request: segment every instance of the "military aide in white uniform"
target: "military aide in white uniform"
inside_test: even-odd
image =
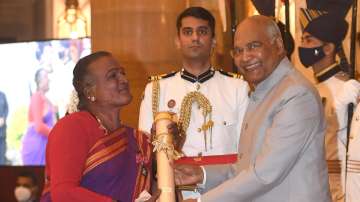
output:
[[[238,78],[234,78],[226,72],[210,69],[206,72],[198,77],[192,75],[183,69],[179,72],[170,74],[159,80],[160,86],[159,111],[170,111],[180,115],[181,104],[185,96],[192,92],[200,92],[208,99],[212,108],[211,118],[214,123],[212,130],[206,131],[206,139],[204,136],[204,132],[201,128],[204,123],[204,116],[201,109],[194,103],[191,108],[190,124],[186,132],[186,140],[182,149],[185,155],[189,157],[216,155],[233,154],[237,154],[237,147],[239,140],[241,125],[248,101],[248,87],[245,81]],[[153,83],[151,82],[146,86],[144,98],[141,104],[139,123],[139,129],[150,132],[153,121],[152,104],[152,93]]]
[[[342,89],[339,90],[335,97],[334,103],[335,105],[336,113],[341,115],[346,114],[349,103],[353,103],[356,107],[353,115],[350,129],[350,133],[348,151],[347,155],[348,155],[346,168],[346,202],[358,202],[360,198],[360,105],[357,105],[359,100],[360,90],[360,83],[355,80],[349,80],[344,84]],[[347,116],[339,116],[339,128],[346,128],[347,124]]]
[[[176,44],[182,55],[182,63],[183,69],[177,73],[173,73],[163,76],[158,76],[152,77],[152,81],[146,87],[143,100],[140,108],[139,125],[139,129],[150,132],[153,121],[153,116],[156,112],[163,111],[170,111],[177,114],[181,126],[186,138],[182,150],[186,156],[176,161],[176,163],[191,164],[201,165],[234,163],[237,159],[237,147],[239,140],[241,126],[243,118],[248,102],[248,86],[246,82],[241,79],[239,75],[218,71],[211,67],[210,57],[212,50],[215,46],[215,20],[211,13],[205,9],[200,7],[190,7],[183,11],[177,18],[177,28],[178,34],[176,40]],[[197,195],[195,192],[183,193],[184,198],[189,198]]]
[[[322,99],[325,110],[325,115],[327,123],[325,138],[325,142],[326,158],[328,166],[330,189],[333,201],[344,201],[345,195],[344,193],[345,189],[344,178],[345,180],[345,169],[347,122],[347,110],[336,113],[334,101],[336,92],[342,90],[344,83],[349,78],[343,73],[339,62],[336,62],[335,57],[339,51],[347,32],[348,26],[347,22],[342,18],[337,15],[328,13],[329,14],[301,9],[301,13],[300,21],[303,27],[302,41],[299,50],[299,56],[300,60],[305,67],[312,67],[315,76],[318,82],[316,86]]]

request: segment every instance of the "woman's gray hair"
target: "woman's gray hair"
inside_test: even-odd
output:
[[[113,55],[109,52],[105,51],[99,51],[91,54],[80,59],[75,66],[73,72],[73,85],[79,99],[77,108],[80,110],[84,109],[86,101],[86,97],[84,92],[85,88],[89,87],[89,78],[90,72],[89,74],[88,68],[90,65],[101,57],[111,56]]]

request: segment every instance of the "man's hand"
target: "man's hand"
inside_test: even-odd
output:
[[[161,190],[158,189],[155,193],[152,194],[151,198],[145,201],[146,202],[155,202],[159,197],[161,193]]]
[[[177,135],[179,134],[179,130],[178,126],[176,122],[171,122],[167,127],[169,133],[170,133],[176,136]],[[152,136],[155,136],[156,134],[156,127],[155,123],[153,123],[151,128],[151,132]]]
[[[174,146],[177,151],[181,152],[182,147],[185,141],[185,137],[184,137],[182,132],[181,134],[178,124],[175,122],[171,122],[167,127],[169,133],[173,135],[173,142]],[[156,135],[156,127],[154,122],[151,129],[151,142],[153,141]]]
[[[204,175],[202,170],[199,166],[189,165],[175,165],[174,174],[175,172],[175,184],[178,185],[189,185],[198,184],[203,182]]]
[[[185,142],[186,138],[184,134],[186,133],[181,132],[181,128],[179,126],[176,122],[173,122],[167,126],[169,133],[173,134],[173,144],[175,148],[178,152],[182,152],[182,148]]]

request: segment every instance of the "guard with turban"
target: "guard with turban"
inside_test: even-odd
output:
[[[341,70],[340,66],[336,62],[336,54],[339,50],[346,35],[348,28],[348,23],[340,16],[315,10],[309,10],[301,9],[300,22],[303,29],[303,34],[301,40],[301,44],[299,48],[299,57],[302,64],[306,67],[312,66],[316,77],[320,83],[333,76]]]
[[[342,16],[338,14],[325,11],[306,9],[300,9],[300,23],[303,30],[300,47],[298,48],[299,58],[304,67],[312,67],[314,75],[318,82],[316,86],[323,101],[327,125],[325,137],[325,146],[329,177],[330,189],[332,197],[332,201],[337,202],[343,202],[345,198],[345,181],[347,130],[347,120],[348,114],[347,110],[348,98],[354,95],[357,96],[359,91],[360,85],[351,85],[359,83],[353,79],[349,81],[347,75],[337,60],[336,55],[342,48],[342,43],[348,31],[348,24]],[[347,88],[350,85],[355,88]]]

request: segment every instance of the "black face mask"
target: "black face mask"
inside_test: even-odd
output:
[[[323,50],[323,44],[322,46],[311,48],[298,47],[299,56],[301,63],[307,68],[320,60],[325,57],[325,54]]]

